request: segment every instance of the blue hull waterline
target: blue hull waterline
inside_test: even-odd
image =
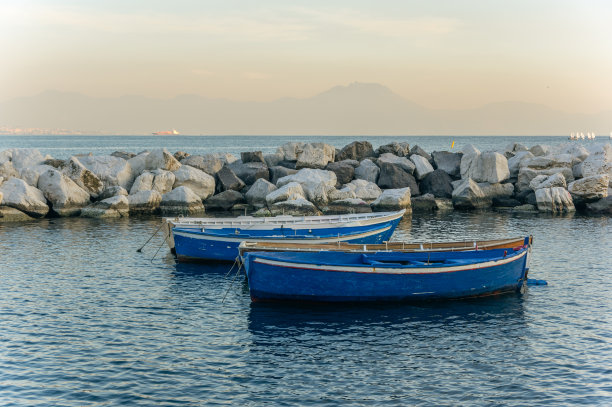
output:
[[[388,241],[401,220],[403,213],[398,212],[397,216],[381,220],[379,223],[362,225],[335,225],[325,228],[297,229],[289,227],[279,227],[265,230],[254,228],[228,228],[204,230],[191,228],[173,228],[172,233],[174,241],[174,247],[178,261],[200,261],[205,260],[234,261],[238,256],[240,243],[244,241],[249,242],[267,242],[282,241],[298,243],[330,243],[343,242],[363,244],[373,244]]]
[[[499,249],[484,251],[416,253],[378,253],[371,255],[331,252],[308,253],[290,252],[280,253],[248,252],[244,260],[252,301],[281,300],[332,302],[388,301],[412,301],[462,298],[521,291],[527,280],[529,245],[511,250]]]

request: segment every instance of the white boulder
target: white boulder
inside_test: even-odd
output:
[[[81,209],[80,217],[97,218],[116,218],[129,216],[129,202],[127,197],[123,195],[117,195],[102,200]]]
[[[161,201],[162,197],[160,193],[156,191],[152,190],[148,190],[144,191],[140,191],[134,194],[130,194],[128,197],[129,207],[129,213],[140,214],[155,213],[159,208]]]
[[[11,160],[15,169],[19,170],[23,168],[32,167],[41,164],[45,161],[45,157],[41,154],[39,150],[35,149],[27,148],[19,148],[13,150]]]
[[[591,152],[591,154],[582,162],[581,169],[581,173],[582,177],[589,177],[603,174],[608,175],[612,180],[612,144],[607,143]]]
[[[328,191],[328,198],[330,202],[347,199],[352,199],[356,198],[356,195],[354,191],[346,185],[341,189],[335,189]]]
[[[153,189],[153,183],[155,176],[152,172],[146,171],[139,175],[134,181],[130,189],[130,195],[135,194],[141,191],[148,191]]]
[[[477,209],[491,206],[492,202],[490,198],[488,198],[476,182],[474,182],[471,178],[467,178],[456,185],[452,193],[452,200],[454,208],[467,209]]]
[[[186,216],[204,212],[204,206],[200,197],[187,186],[180,186],[164,194],[162,197],[160,204],[162,215],[179,215]]]
[[[62,170],[62,172],[83,189],[89,193],[92,197],[97,198],[104,188],[103,182],[93,172],[88,169],[75,157],[71,157],[68,161],[66,165]]]
[[[132,178],[136,178],[139,175],[146,170],[146,162],[149,152],[145,151],[127,160],[130,166],[132,173]]]
[[[558,213],[574,212],[575,209],[571,195],[567,190],[561,187],[554,187],[550,188],[541,188],[536,190],[535,192],[538,210],[540,211]]]
[[[380,168],[373,162],[369,159],[363,159],[360,163],[355,169],[355,173],[354,175],[355,179],[360,179],[376,183],[378,179],[380,172]]]
[[[175,179],[173,187],[176,188],[180,186],[184,186],[188,187],[203,200],[204,200],[215,194],[215,178],[202,170],[188,165],[183,165],[178,170],[174,172]]]
[[[405,209],[410,210],[411,208],[411,199],[410,188],[406,187],[406,188],[384,190],[380,196],[371,204],[372,209],[378,211],[385,211]]]
[[[290,161],[297,161],[297,157],[299,152],[303,149],[305,143],[301,142],[289,142],[284,144],[277,148],[277,153],[283,156],[283,160]]]
[[[385,163],[394,164],[400,167],[408,173],[413,174],[416,168],[416,163],[412,162],[412,157],[409,159],[405,157],[399,157],[391,153],[383,153],[377,160],[378,166],[381,167]],[[368,159],[363,159],[362,164],[366,161],[371,161]]]
[[[414,173],[417,179],[421,180],[428,174],[434,171],[433,167],[430,163],[426,158],[422,156],[417,154],[410,155],[410,161],[414,162],[415,168]]]
[[[317,204],[322,204],[327,203],[327,191],[335,188],[337,180],[335,173],[331,171],[316,169],[311,169],[308,168],[299,170],[297,173],[280,178],[277,182],[277,186],[281,187],[291,182],[298,182],[302,187],[308,200]]]
[[[567,187],[568,191],[574,199],[579,199],[585,202],[591,202],[608,197],[608,189],[610,178],[607,174],[601,174],[583,178],[572,182]]]
[[[275,185],[266,180],[262,178],[258,178],[255,182],[249,189],[245,195],[245,198],[248,203],[253,206],[259,208],[266,206],[267,202],[267,196],[278,189]]]
[[[323,169],[329,162],[333,162],[335,157],[335,147],[324,143],[309,143],[304,145],[301,149],[297,150],[297,156],[296,169],[307,168]]]
[[[46,198],[52,205],[53,210],[60,216],[71,216],[78,215],[81,209],[90,204],[90,195],[73,181],[66,175],[54,169],[50,169],[39,176],[38,187],[43,193]]]
[[[175,176],[172,172],[160,169],[152,170],[154,177],[152,185],[152,189],[157,191],[162,195],[171,191],[175,182]]]
[[[127,189],[131,184],[133,180],[132,171],[129,163],[125,160],[121,158],[112,156],[100,156],[86,155],[88,156],[73,157],[76,159],[99,178],[104,183],[105,187],[118,185]]]
[[[31,167],[24,167],[19,170],[19,177],[25,181],[30,185],[34,187],[38,187],[38,181],[41,174],[49,170],[55,170],[55,168],[51,166],[42,164],[38,164]]]
[[[265,200],[268,206],[269,206],[277,202],[299,199],[300,198],[304,198],[304,192],[302,187],[300,183],[295,182],[291,182],[271,192],[265,196]]]
[[[5,205],[19,210],[33,217],[39,218],[45,216],[49,211],[46,199],[42,191],[29,185],[23,180],[16,178],[11,178],[4,182],[0,187],[0,192],[3,196],[0,205]]]
[[[164,149],[157,149],[152,151],[146,156],[145,163],[145,169],[149,170],[153,170],[160,169],[168,171],[175,171],[180,168],[181,164],[167,149],[163,148]]]
[[[368,181],[361,179],[356,179],[345,185],[348,188],[354,192],[356,198],[361,199],[367,202],[372,202],[380,197],[382,191],[378,185],[373,182]]]

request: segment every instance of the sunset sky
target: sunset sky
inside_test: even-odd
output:
[[[236,100],[267,101],[284,97],[306,98],[335,86],[358,81],[384,84],[402,97],[430,108],[458,109],[476,107],[492,102],[517,101],[538,103],[569,112],[592,113],[612,109],[612,2],[608,1],[315,1],[114,1],[12,1],[0,0],[0,101],[50,90],[77,92],[92,96],[108,97],[134,94],[162,98],[191,94]]]

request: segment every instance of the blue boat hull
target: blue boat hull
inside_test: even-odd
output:
[[[176,255],[179,261],[202,261],[206,260],[225,261],[234,261],[239,255],[238,248],[241,242],[274,241],[285,241],[299,243],[318,243],[343,242],[362,244],[369,244],[382,243],[390,239],[401,218],[399,218],[377,225],[373,225],[313,230],[317,235],[311,233],[300,234],[296,231],[288,228],[265,231],[250,231],[234,234],[234,228],[230,231],[208,232],[200,232],[196,230],[173,229],[174,244]]]
[[[469,252],[459,256],[452,253],[442,254],[437,257],[450,259],[443,268],[433,264],[428,265],[421,260],[422,266],[403,267],[399,264],[390,267],[373,264],[360,266],[352,264],[342,266],[334,262],[327,262],[324,255],[319,262],[300,262],[299,258],[291,259],[270,256],[270,253],[250,253],[246,256],[245,263],[252,301],[279,300],[333,302],[390,301],[415,301],[472,297],[520,291],[526,280],[527,269],[526,265],[528,248],[504,256],[503,252],[486,254],[477,254],[480,258],[474,260],[474,264],[470,264]],[[403,256],[407,261],[411,256]],[[493,256],[501,256],[495,260]]]

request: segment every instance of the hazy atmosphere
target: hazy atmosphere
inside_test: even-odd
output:
[[[352,1],[324,2],[240,1],[106,2],[66,1],[3,2],[0,6],[0,47],[4,52],[0,69],[0,126],[58,128],[79,131],[142,134],[173,127],[185,134],[439,134],[564,134],[573,131],[612,131],[612,3],[605,1],[428,2]]]

